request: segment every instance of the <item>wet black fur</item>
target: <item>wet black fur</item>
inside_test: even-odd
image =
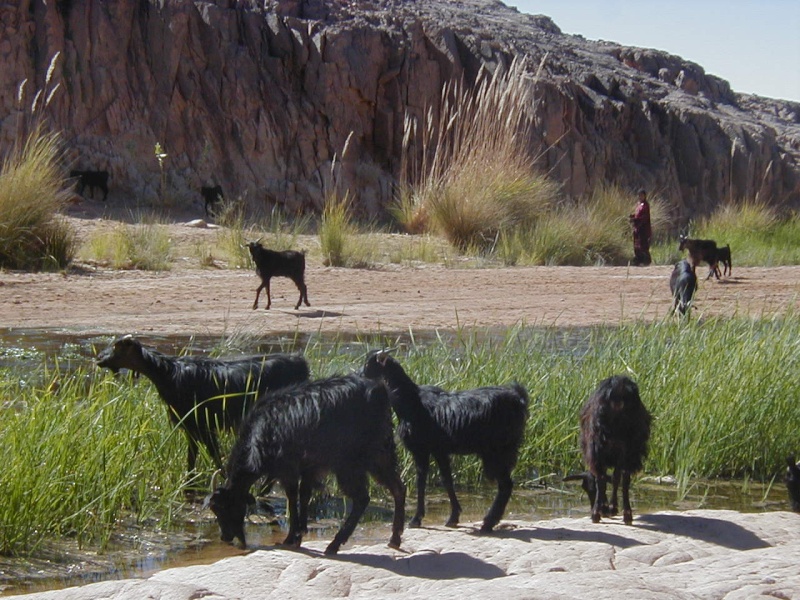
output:
[[[446,526],[456,527],[461,511],[454,489],[449,456],[453,454],[475,454],[480,457],[486,477],[497,482],[498,491],[493,503],[483,520],[481,531],[491,531],[502,517],[513,487],[511,474],[516,464],[528,414],[528,394],[521,385],[486,387],[457,392],[449,392],[430,385],[418,386],[406,373],[395,359],[383,352],[372,352],[367,358],[363,372],[365,376],[385,381],[389,388],[392,406],[399,420],[398,435],[414,458],[417,474],[417,503],[416,512],[410,523],[410,527],[419,527],[425,512],[425,489],[431,455],[437,463],[450,500],[451,513]]]
[[[311,493],[328,471],[335,475],[341,491],[352,500],[352,509],[325,552],[334,555],[352,533],[369,502],[367,473],[391,492],[395,503],[392,534],[389,544],[393,547],[400,547],[404,518],[405,488],[398,472],[388,392],[385,385],[354,375],[303,383],[271,394],[268,402],[259,402],[243,423],[229,458],[225,483],[213,492],[209,503],[217,518],[223,540],[228,541],[238,538],[245,545],[244,518],[252,484],[261,477],[278,481],[287,494],[289,517],[289,532],[283,544],[299,547],[307,529],[308,507]]]
[[[152,381],[166,404],[171,421],[184,429],[188,440],[188,471],[194,471],[199,443],[204,444],[218,468],[223,468],[217,433],[222,428],[236,428],[259,395],[268,390],[272,390],[309,379],[309,366],[302,356],[283,354],[259,355],[228,360],[186,356],[168,356],[143,346],[140,341],[130,335],[118,339],[98,356],[97,365],[116,371],[124,368],[144,375]]]
[[[629,499],[630,478],[632,474],[640,470],[646,456],[650,433],[651,417],[641,400],[638,388],[634,381],[625,376],[613,376],[602,381],[583,406],[580,416],[580,444],[584,460],[589,472],[596,480],[596,496],[592,509],[592,521],[597,522],[604,516],[617,514],[617,490],[621,479],[623,488],[623,514],[626,525],[632,523],[632,512]],[[612,500],[609,508],[606,495],[607,469],[614,469]]]

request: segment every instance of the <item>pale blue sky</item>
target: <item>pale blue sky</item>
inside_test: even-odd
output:
[[[639,0],[635,2],[627,0],[504,0],[506,4],[517,7],[521,12],[549,15],[564,33],[579,34],[590,40],[602,39],[619,43],[663,50],[701,65],[706,72],[728,80],[735,91],[800,102],[800,0]]]

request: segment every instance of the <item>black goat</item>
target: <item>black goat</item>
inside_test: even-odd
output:
[[[732,274],[732,263],[730,246],[729,244],[724,247],[717,247],[717,255],[718,263],[722,263],[723,269],[722,275],[729,276]],[[719,267],[718,266],[716,272],[718,279],[720,274]]]
[[[109,172],[104,170],[100,171],[86,170],[72,170],[70,173],[70,178],[78,178],[78,183],[77,192],[82,196],[86,186],[89,187],[91,198],[94,199],[94,189],[97,188],[104,194],[102,200],[106,201],[108,193],[108,186]]]
[[[672,314],[677,310],[682,315],[686,315],[690,308],[694,294],[697,288],[697,279],[695,273],[690,264],[685,258],[676,264],[670,277],[670,289],[673,297]]]
[[[324,553],[335,554],[351,535],[369,502],[368,473],[379,483],[388,488],[394,499],[394,514],[390,547],[400,548],[404,517],[405,487],[398,471],[388,393],[385,386],[354,375],[303,383],[271,394],[268,402],[259,402],[245,419],[228,461],[226,482],[210,496],[209,503],[220,527],[222,540],[230,542],[238,538],[245,547],[244,519],[248,503],[253,503],[249,490],[253,483],[262,476],[279,482],[287,495],[289,531],[283,544],[299,547],[307,530],[308,506],[312,491],[326,473],[333,472],[342,492],[352,500],[351,511]]]
[[[598,523],[602,516],[617,515],[617,495],[620,479],[622,480],[623,518],[626,524],[632,524],[632,511],[629,498],[629,492],[631,475],[642,468],[643,461],[647,454],[651,417],[641,400],[637,385],[627,376],[613,376],[602,381],[583,406],[580,416],[580,444],[584,460],[591,476],[595,479],[597,491],[592,508],[592,521]],[[606,493],[607,476],[606,470],[614,468],[612,500],[609,508]]]
[[[787,470],[785,480],[789,496],[791,506],[793,511],[800,512],[800,463],[795,463],[794,457],[787,457]]]
[[[247,244],[258,275],[261,279],[262,283],[257,289],[256,297],[252,308],[257,310],[259,297],[262,289],[266,288],[268,303],[266,309],[271,308],[270,279],[274,276],[288,277],[294,282],[300,292],[300,296],[294,310],[298,309],[303,301],[306,306],[310,306],[308,299],[306,285],[304,281],[305,265],[305,253],[296,251],[274,251],[263,247],[258,240]]]
[[[454,454],[477,454],[481,459],[484,472],[488,479],[497,481],[498,490],[493,503],[484,518],[481,531],[490,532],[502,517],[511,494],[513,485],[511,474],[516,464],[528,414],[528,394],[518,383],[508,386],[485,387],[459,392],[448,392],[434,386],[418,386],[405,372],[399,363],[386,352],[373,351],[367,357],[363,371],[364,376],[374,379],[382,379],[389,387],[392,406],[399,420],[398,435],[413,457],[417,475],[417,505],[415,514],[410,523],[410,527],[419,527],[425,514],[425,491],[430,458],[432,454],[441,472],[442,482],[450,499],[451,513],[446,525],[453,528],[458,524],[461,510],[454,488],[449,455]]]
[[[716,242],[712,240],[691,239],[681,234],[679,241],[679,251],[687,250],[692,268],[696,273],[696,267],[702,262],[706,262],[710,268],[706,279],[709,279],[713,274],[719,280],[718,259],[718,250]]]
[[[219,202],[225,201],[221,185],[217,185],[215,186],[203,186],[200,188],[200,192],[204,200],[204,209],[206,217],[210,217],[215,216],[215,205]]]
[[[190,474],[195,468],[199,442],[204,444],[218,468],[222,468],[221,454],[216,431],[225,428],[236,428],[261,393],[309,379],[309,366],[302,356],[281,354],[263,355],[227,360],[198,357],[180,357],[168,356],[144,347],[138,339],[128,335],[118,339],[97,357],[98,366],[108,368],[115,372],[123,368],[145,375],[153,382],[168,408],[168,413],[172,423],[183,428],[188,440],[188,469]]]

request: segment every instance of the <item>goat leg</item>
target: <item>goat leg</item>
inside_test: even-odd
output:
[[[308,534],[308,509],[312,493],[316,480],[313,476],[306,474],[301,477],[299,492],[299,531],[303,534]]]
[[[481,532],[490,532],[503,516],[505,509],[512,492],[513,482],[509,473],[505,475],[497,478],[498,491],[494,501],[485,517],[481,528]]]
[[[460,505],[457,499],[453,482],[452,474],[449,457],[446,454],[441,456],[434,456],[440,469],[442,483],[445,488],[449,498],[451,509],[451,513],[445,525],[448,527],[455,527],[458,525],[461,511]]]
[[[298,482],[294,480],[288,483],[282,480],[281,484],[285,491],[287,498],[287,508],[289,515],[289,532],[282,545],[300,547],[302,540],[302,533],[300,529],[300,525],[298,511]]]
[[[629,497],[629,492],[631,477],[630,471],[624,470],[622,477],[622,486],[623,508],[623,520],[626,525],[632,525],[633,518],[632,515],[632,510]]]
[[[367,480],[366,473],[353,473],[343,477],[339,475],[337,479],[344,494],[352,499],[352,508],[350,513],[346,518],[342,526],[326,549],[324,554],[329,555],[335,555],[342,545],[348,540],[366,509],[369,502],[368,484]]]
[[[593,523],[599,523],[603,512],[603,507],[607,505],[606,488],[607,476],[604,470],[602,471],[598,471],[595,476],[597,487],[597,493],[591,515]]]
[[[616,516],[618,513],[618,490],[622,473],[622,469],[615,467],[613,476],[611,501],[610,506],[603,506],[603,512],[604,516]]]
[[[425,492],[429,465],[428,467],[429,456],[415,458],[416,465],[417,485],[417,505],[415,514],[409,523],[409,527],[416,528],[421,526],[422,520],[425,515]]]
[[[254,309],[254,310],[258,308],[258,303],[261,291],[264,289],[265,285],[263,282],[262,283],[257,289],[256,297],[252,308]]]

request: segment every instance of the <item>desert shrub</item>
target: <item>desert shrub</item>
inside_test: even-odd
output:
[[[167,230],[162,226],[152,223],[141,223],[132,225],[119,224],[110,231],[103,231],[91,237],[88,243],[88,251],[91,257],[102,262],[106,262],[116,269],[132,269],[160,271],[169,269],[172,256],[171,241]]]
[[[357,228],[351,217],[348,195],[341,197],[332,193],[327,199],[320,219],[318,235],[323,258],[323,263],[327,266],[351,266],[357,254],[355,237],[357,233]]]
[[[59,134],[46,132],[40,125],[23,141],[12,148],[3,162],[0,174],[0,267],[15,269],[36,270],[51,268],[60,269],[68,265],[74,257],[78,246],[77,236],[70,224],[58,215],[71,196],[69,181],[65,179],[62,166],[62,152]]]
[[[461,82],[452,82],[444,87],[438,107],[429,110],[423,119],[407,118],[405,124],[401,193],[392,213],[405,230],[411,232],[434,230],[440,232],[460,251],[475,250],[483,252],[493,248],[502,232],[529,226],[553,204],[559,187],[533,170],[533,158],[527,146],[532,125],[532,85],[522,61],[514,63],[505,73],[498,69],[494,75],[483,74],[472,88]]]

